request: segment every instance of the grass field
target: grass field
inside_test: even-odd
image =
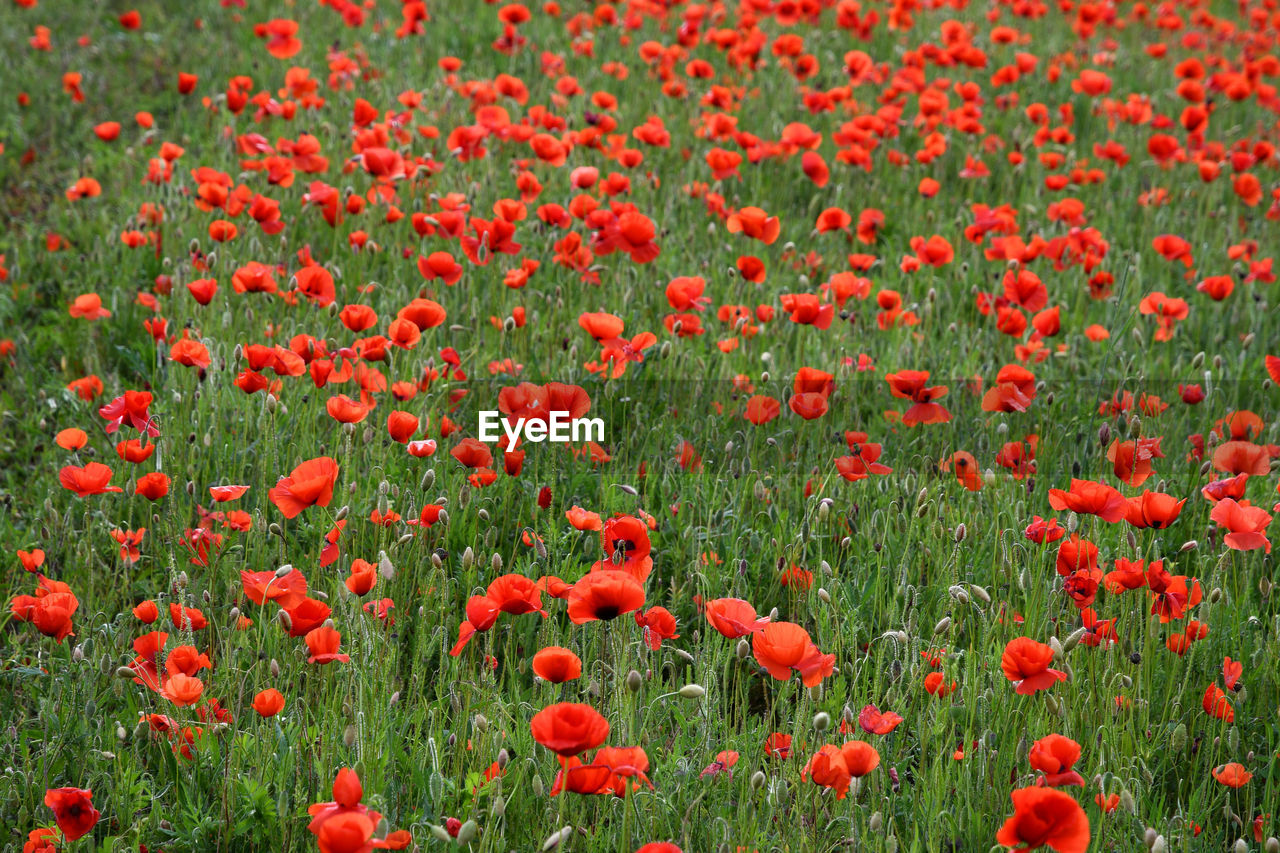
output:
[[[1267,529],[1277,505],[1280,326],[1272,261],[1280,242],[1280,14],[1270,2],[749,0],[499,3],[470,0],[0,1],[0,585],[0,849],[135,851],[450,849],[485,851],[1280,851],[1280,601]],[[600,422],[595,441],[479,441],[484,411],[541,426],[556,412]]]

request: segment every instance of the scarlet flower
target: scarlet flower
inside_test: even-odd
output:
[[[579,678],[582,673],[582,663],[580,658],[569,649],[556,646],[549,646],[538,651],[533,657],[532,668],[535,675],[550,683],[557,684]]]
[[[97,462],[89,462],[84,467],[66,466],[59,471],[59,480],[63,487],[73,492],[79,497],[83,498],[98,494],[123,492],[122,487],[108,485],[113,472],[108,466]]]
[[[1015,811],[1000,828],[996,836],[997,843],[1014,848],[1013,853],[1021,853],[1045,846],[1059,853],[1086,853],[1091,839],[1089,821],[1084,811],[1070,795],[1052,788],[1032,787],[1014,790],[1011,794]]]
[[[280,479],[268,494],[269,498],[287,519],[293,519],[309,506],[316,505],[326,508],[331,500],[340,466],[331,458],[326,456],[307,460],[293,469],[289,476]]]
[[[680,635],[676,633],[677,625],[676,618],[665,608],[656,606],[651,608],[642,615],[638,610],[634,613],[635,623],[643,629],[643,638],[646,646],[655,651],[661,648],[662,640],[677,639]]]
[[[773,678],[783,681],[789,680],[793,671],[801,674],[803,684],[807,687],[817,686],[826,677],[834,672],[835,654],[822,654],[809,635],[801,626],[787,622],[776,622],[766,625],[752,636],[752,650],[756,660]]]
[[[1029,752],[1028,759],[1031,767],[1045,774],[1037,780],[1037,785],[1053,787],[1076,786],[1084,786],[1083,776],[1071,769],[1081,755],[1081,746],[1070,738],[1054,733],[1038,740],[1033,744]]]
[[[610,620],[643,607],[645,599],[645,589],[628,571],[605,570],[592,572],[575,584],[569,595],[568,614],[571,621],[576,625],[599,620]]]
[[[1049,489],[1049,503],[1054,510],[1069,510],[1082,514],[1093,514],[1105,521],[1113,523],[1120,521],[1125,517],[1128,505],[1123,496],[1115,489],[1102,483],[1072,478],[1070,490]]]
[[[349,662],[349,655],[339,652],[341,637],[340,633],[334,629],[323,625],[308,632],[305,636],[304,640],[310,652],[308,663],[326,664],[334,661],[343,662]]]
[[[904,719],[895,712],[882,712],[873,704],[867,704],[859,714],[858,721],[863,730],[871,734],[878,734],[883,735],[892,732]]]
[[[780,221],[778,217],[769,215],[759,207],[748,206],[741,209],[729,216],[726,221],[726,228],[730,234],[741,233],[748,237],[759,240],[767,245],[773,245],[780,233]]]
[[[733,598],[719,598],[707,602],[705,611],[707,620],[719,633],[730,639],[735,639],[760,632],[770,622],[768,617],[758,617],[754,607],[744,600]]]
[[[1026,637],[1019,637],[1009,642],[1003,652],[1001,664],[1003,672],[1010,681],[1016,683],[1016,692],[1021,695],[1030,695],[1040,690],[1049,689],[1055,682],[1066,680],[1067,676],[1065,672],[1050,668],[1054,653],[1052,647]]]
[[[1215,768],[1212,772],[1213,777],[1222,785],[1232,788],[1240,788],[1247,784],[1252,778],[1253,774],[1246,770],[1243,765],[1236,762],[1232,762]]]
[[[1230,548],[1237,550],[1254,550],[1262,547],[1269,555],[1272,545],[1266,537],[1266,530],[1272,518],[1271,514],[1260,508],[1228,498],[1223,498],[1214,507],[1210,514],[1211,519],[1229,531],[1223,541]]]
[[[268,688],[255,695],[252,705],[253,709],[263,718],[269,718],[275,716],[283,710],[285,703],[284,696],[274,688]]]
[[[934,401],[947,395],[949,389],[945,386],[926,386],[930,373],[925,371],[905,370],[895,373],[887,374],[885,378],[894,397],[912,400],[914,404],[902,417],[902,422],[907,426],[950,422],[952,416],[949,411]]]
[[[600,745],[608,736],[610,729],[608,721],[597,711],[589,705],[578,703],[557,703],[543,709],[533,716],[530,722],[530,729],[535,741],[564,758],[570,758]]]
[[[66,841],[75,841],[89,833],[97,823],[100,816],[99,811],[93,807],[91,790],[68,787],[47,790],[44,799],[44,804],[54,812],[56,822]]]

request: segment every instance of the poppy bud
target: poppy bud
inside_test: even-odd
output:
[[[851,537],[847,536],[841,540],[841,550],[847,550],[852,545],[852,541]]]
[[[562,843],[570,838],[573,832],[573,826],[565,826],[548,837],[544,842],[541,849],[544,853],[557,847]],[[535,792],[536,796],[541,797],[541,792]],[[536,778],[534,782],[540,782]]]
[[[496,796],[490,811],[491,817],[498,819],[502,818],[505,813],[505,800],[500,796]]]
[[[1167,853],[1167,843],[1163,835],[1157,834],[1150,846],[1151,853]],[[1149,829],[1148,832],[1154,831]]]
[[[1280,853],[1280,839],[1278,839],[1274,836],[1267,838],[1264,848],[1265,853]]]
[[[818,712],[813,718],[812,724],[815,731],[820,733],[828,730],[831,724],[831,717],[825,712]]]
[[[505,769],[505,768],[509,761],[509,753],[505,748],[499,750],[496,758],[496,762],[500,770]]]
[[[1218,603],[1221,599],[1223,594],[1221,588],[1216,587],[1211,590],[1209,597],[1211,603]]]
[[[237,607],[232,607],[228,614],[229,618],[231,622],[235,622],[239,620],[241,613],[240,609]]]
[[[664,360],[670,356],[672,350],[671,341],[666,339],[661,345],[659,353],[660,358]],[[681,325],[677,322],[673,327],[673,332],[677,332],[676,326]]]
[[[1066,640],[1062,643],[1063,652],[1069,652],[1081,641],[1087,632],[1087,628],[1081,627],[1068,636]]]
[[[344,730],[343,739],[344,744],[349,748],[353,747],[355,745],[357,738],[357,731],[355,726],[349,723]]]
[[[751,653],[750,643],[744,638],[740,639],[735,650],[736,657],[740,660],[745,660]]]
[[[898,847],[896,836],[892,835],[887,837],[885,847],[886,853],[897,853]]]
[[[969,589],[971,593],[985,604],[991,604],[991,599],[990,595],[984,587],[970,584]]]
[[[474,565],[475,557],[473,550],[469,545],[463,553],[461,561],[461,567],[463,571],[467,571]]]
[[[689,653],[681,649],[673,649],[672,651],[676,656],[689,663],[694,662],[695,658]]]
[[[280,525],[273,521],[268,527],[268,532],[273,535],[283,538],[283,531]]]
[[[1170,737],[1170,745],[1171,751],[1177,753],[1182,751],[1185,747],[1188,734],[1185,724],[1180,723],[1174,730]]]
[[[125,666],[115,669],[115,676],[119,678],[123,678],[134,679],[138,674],[132,668]]]
[[[831,602],[831,597],[829,592],[824,588],[820,587],[817,592],[819,599],[825,603],[830,604]]]
[[[126,741],[128,739],[129,735],[128,731],[121,725],[117,723],[115,734],[118,740],[122,742]]]
[[[488,727],[488,720],[483,714],[476,714],[473,720],[473,727],[475,731],[482,733],[486,732]]]
[[[951,628],[951,618],[947,616],[941,619],[935,626],[933,632],[935,636],[945,633]]]
[[[278,618],[281,625],[287,632],[292,629],[292,620],[288,612],[282,609],[278,611]]]
[[[190,497],[194,497],[195,491],[195,485],[193,481],[188,480],[185,485],[185,490],[189,498]],[[208,446],[208,442],[206,442],[206,447]],[[205,438],[208,438],[207,434]]]
[[[767,781],[764,772],[758,770],[751,776],[750,781],[751,787],[757,791],[764,787]]]
[[[473,820],[469,820],[460,827],[456,839],[456,843],[460,846],[464,846],[468,845],[475,839],[478,834],[478,824]]]
[[[72,660],[77,663],[83,661],[84,655],[83,644],[74,646],[72,653]]]
[[[880,811],[873,812],[868,821],[868,827],[871,832],[878,834],[883,831],[883,819]]]
[[[431,557],[431,561],[433,568],[438,569],[442,568],[443,564],[443,561],[438,553],[432,553]]]
[[[447,843],[452,841],[453,839],[444,827],[432,824],[428,824],[429,831],[436,839]]]
[[[1222,370],[1223,364],[1223,360],[1220,354],[1214,356],[1213,363],[1213,369],[1219,372]]]
[[[490,521],[490,516],[486,508],[481,508],[477,514],[480,520],[487,523]]]
[[[434,469],[428,469],[424,474],[420,482],[420,488],[423,490],[428,490],[434,485],[435,477]]]
[[[678,694],[684,698],[693,700],[703,698],[706,693],[705,689],[701,686],[695,683],[691,683],[685,685],[679,689]]]
[[[1233,849],[1235,853],[1248,853],[1249,849],[1248,845],[1243,838],[1238,838]]]
[[[627,674],[625,682],[628,689],[633,692],[637,692],[641,689],[643,682],[642,675],[633,669]]]
[[[964,523],[959,523],[955,529],[954,534],[954,541],[958,544],[965,540],[967,533],[967,529]]]

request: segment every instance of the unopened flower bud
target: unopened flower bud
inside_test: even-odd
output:
[[[705,689],[700,685],[693,683],[685,685],[679,689],[678,693],[684,698],[689,699],[699,699],[704,697],[706,693]]]

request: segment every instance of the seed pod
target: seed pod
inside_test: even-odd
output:
[[[1062,643],[1062,648],[1064,652],[1070,652],[1083,638],[1087,632],[1087,628],[1081,627],[1068,636],[1066,640]]]
[[[573,826],[565,826],[548,837],[544,842],[541,849],[544,853],[554,849],[569,838],[573,832]]]

